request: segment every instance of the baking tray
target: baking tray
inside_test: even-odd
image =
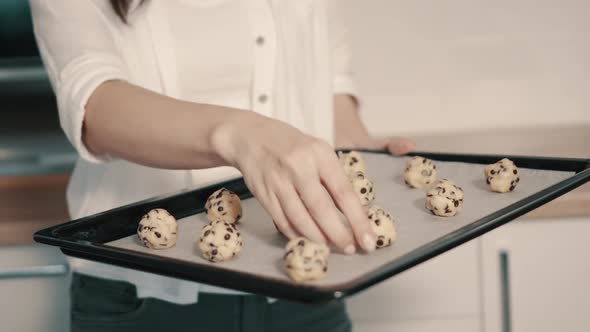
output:
[[[439,178],[449,178],[458,183],[465,191],[464,209],[457,217],[445,218],[433,216],[424,207],[424,191],[406,188],[401,177],[407,157],[394,157],[382,152],[363,150],[369,177],[375,182],[376,202],[392,213],[398,230],[398,239],[393,245],[370,254],[348,256],[335,253],[330,256],[328,275],[324,279],[304,284],[290,282],[280,266],[285,239],[276,232],[269,216],[250,193],[241,178],[169,196],[150,199],[121,207],[42,230],[34,234],[35,241],[59,247],[67,255],[159,274],[272,297],[305,302],[323,302],[352,295],[483,234],[520,216],[585,183],[590,180],[590,160],[580,159],[487,155],[475,155],[416,152],[410,155],[419,155],[436,160]],[[222,187],[226,187],[240,196],[243,201],[244,217],[240,228],[244,239],[244,247],[237,259],[222,263],[212,263],[202,259],[195,245],[198,232],[207,221],[203,206],[209,194]],[[177,246],[164,250],[151,250],[141,246],[135,235],[139,219],[152,208],[165,208],[178,219],[179,225]],[[489,192],[486,188],[482,165],[495,162],[504,157],[512,159],[520,169],[521,182],[514,192],[503,194]]]

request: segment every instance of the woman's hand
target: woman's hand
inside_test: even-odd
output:
[[[368,138],[366,142],[366,146],[361,148],[387,151],[394,155],[404,155],[415,150],[416,146],[414,142],[408,138],[398,137],[386,137],[384,138]]]
[[[328,143],[304,134],[297,129],[284,123],[249,112],[245,112],[218,127],[212,139],[212,145],[222,159],[241,170],[248,187],[264,207],[271,215],[280,231],[290,238],[302,235],[314,241],[324,243],[328,241],[349,255],[355,252],[357,243],[366,251],[375,250],[375,236],[369,226],[367,216],[342,169],[334,150]],[[342,211],[348,222],[348,226],[340,217],[338,210]]]
[[[371,136],[366,128],[363,124],[359,115],[357,102],[352,96],[339,94],[334,97],[335,131],[335,142],[337,148],[382,150],[387,151],[394,155],[403,155],[415,150],[415,143],[409,139],[400,137],[394,137],[376,138]]]

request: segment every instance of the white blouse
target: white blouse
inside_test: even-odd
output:
[[[344,30],[334,0],[194,0],[148,1],[139,7],[137,0],[133,2],[127,24],[123,24],[105,0],[30,0],[35,32],[40,51],[57,99],[61,127],[80,155],[68,186],[67,199],[71,218],[79,218],[151,197],[221,181],[241,175],[236,169],[225,167],[197,170],[169,170],[146,167],[129,162],[91,154],[83,144],[81,133],[87,100],[97,86],[108,80],[119,79],[179,99],[241,108],[284,121],[311,135],[333,142],[333,94],[356,94],[350,69],[350,59]],[[181,304],[196,303],[199,292],[235,292],[211,286],[79,259],[71,259],[72,270],[105,278],[128,281],[136,284],[139,297],[154,297]]]

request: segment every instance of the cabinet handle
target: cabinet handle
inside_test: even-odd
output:
[[[21,278],[40,277],[61,276],[67,274],[68,270],[68,266],[65,264],[59,264],[57,265],[33,266],[20,267],[6,268],[0,268],[0,279]]]
[[[502,332],[511,332],[512,330],[511,310],[510,293],[510,284],[509,255],[508,251],[502,250],[499,254],[500,275],[501,291],[501,310],[502,328]]]

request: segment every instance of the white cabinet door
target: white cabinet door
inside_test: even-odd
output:
[[[69,331],[69,280],[64,256],[54,247],[38,245],[22,245],[20,246],[6,246],[0,247],[0,313],[1,331],[37,332],[41,331],[54,332]]]
[[[369,289],[351,298],[348,302],[348,308],[353,322],[371,322],[376,326],[393,326],[401,322],[410,320],[453,319],[480,315],[480,292],[478,260],[479,245],[476,241],[472,241],[432,259]],[[406,331],[402,329],[394,331]],[[469,332],[475,331],[470,328]]]
[[[590,331],[590,240],[590,218],[586,219],[542,220],[530,220],[515,222],[493,231],[482,238],[485,332],[547,332],[562,331],[575,332]]]
[[[427,319],[400,321],[355,321],[353,324],[353,331],[357,332],[475,332],[480,331],[480,318],[477,314],[476,316],[454,317],[431,319]]]

